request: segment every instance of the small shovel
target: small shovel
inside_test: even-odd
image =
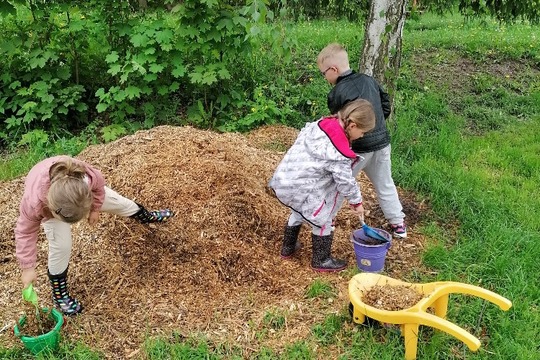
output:
[[[365,223],[363,220],[361,220],[362,228],[366,236],[379,241],[384,242],[388,242],[389,240],[380,234],[375,230],[367,225]]]

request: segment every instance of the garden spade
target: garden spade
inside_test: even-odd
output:
[[[377,231],[365,224],[366,223],[362,220],[361,219],[362,228],[366,236],[379,241],[384,242],[388,242],[388,239],[383,236],[377,232]]]

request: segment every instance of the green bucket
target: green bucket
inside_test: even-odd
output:
[[[34,354],[37,354],[47,349],[52,351],[57,349],[60,341],[60,330],[64,321],[62,313],[53,308],[49,315],[49,316],[55,323],[55,327],[47,333],[37,336],[23,336],[20,331],[24,326],[26,322],[26,315],[22,316],[14,328],[14,332],[16,337],[20,338],[26,348]],[[48,313],[49,309],[47,308],[42,308],[43,313]]]

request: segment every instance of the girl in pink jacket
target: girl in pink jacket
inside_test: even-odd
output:
[[[16,253],[22,272],[21,280],[24,288],[36,280],[37,242],[40,225],[42,225],[49,244],[48,265],[48,275],[52,287],[54,304],[66,315],[73,315],[81,312],[83,308],[80,302],[69,295],[67,283],[67,273],[72,246],[71,225],[87,217],[90,226],[98,222],[100,210],[122,216],[132,217],[142,223],[159,222],[165,221],[175,214],[169,210],[149,211],[139,204],[120,195],[106,186],[104,178],[100,171],[85,162],[66,156],[56,156],[42,161],[35,165],[26,176],[24,192],[20,206],[20,212],[15,229]]]

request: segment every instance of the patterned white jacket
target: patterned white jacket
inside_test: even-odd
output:
[[[306,124],[299,134],[295,142],[287,152],[277,168],[269,183],[269,187],[273,189],[280,202],[302,215],[306,221],[316,226],[321,227],[330,222],[333,210],[342,204],[336,204],[340,194],[346,198],[352,206],[362,203],[361,191],[352,173],[352,166],[358,160],[356,154],[350,149],[349,142],[344,131],[337,118],[329,117]]]

